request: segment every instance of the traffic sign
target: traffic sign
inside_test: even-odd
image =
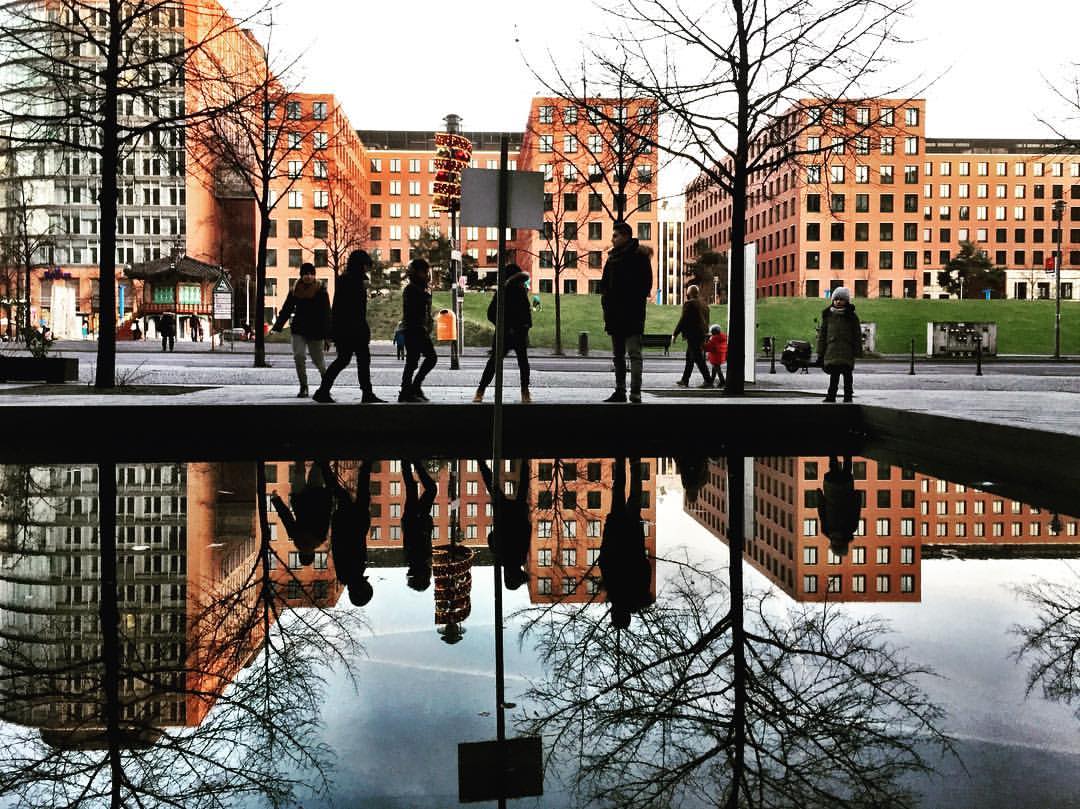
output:
[[[227,276],[223,274],[219,279],[213,290],[213,316],[215,320],[231,321],[233,316],[232,307],[233,300],[232,289]]]

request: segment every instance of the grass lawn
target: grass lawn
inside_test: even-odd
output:
[[[857,313],[864,322],[877,322],[877,348],[880,353],[906,354],[914,337],[917,355],[926,350],[926,323],[936,321],[993,322],[998,324],[998,353],[1051,355],[1054,341],[1054,302],[1005,300],[982,301],[879,299],[856,300]],[[791,338],[813,340],[816,321],[826,303],[824,299],[776,298],[759,301],[757,312],[757,344],[765,336],[776,336],[781,344]],[[567,295],[561,297],[563,348],[575,352],[580,331],[589,331],[591,347],[606,346],[598,295]],[[486,293],[470,292],[465,297],[466,344],[484,345],[490,342],[491,330],[485,315],[490,296]],[[400,294],[373,300],[368,309],[373,339],[389,339],[401,314]],[[533,346],[554,347],[554,295],[541,295],[542,310],[534,313],[530,339]],[[1062,354],[1080,355],[1080,301],[1062,301]],[[650,333],[670,333],[678,319],[680,307],[648,305],[646,331]],[[710,322],[726,324],[726,306],[715,305],[710,308]],[[450,294],[435,293],[434,305],[436,309],[449,306]]]

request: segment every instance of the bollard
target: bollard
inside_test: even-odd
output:
[[[976,335],[976,376],[982,376],[982,344],[981,335]]]
[[[770,339],[770,374],[776,374],[776,339],[773,335]]]
[[[913,337],[910,342],[910,362],[909,375],[915,375],[915,340]]]
[[[588,356],[589,347],[588,344],[588,332],[583,331],[579,333],[578,352],[580,356]]]

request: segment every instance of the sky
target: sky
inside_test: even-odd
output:
[[[527,59],[541,75],[550,76],[553,57],[561,67],[578,63],[582,44],[612,23],[590,0],[545,0],[541,3],[512,0],[462,0],[455,4],[421,0],[304,0],[281,0],[275,15],[278,42],[301,56],[303,89],[334,92],[357,129],[435,129],[448,112],[460,115],[467,130],[522,131],[531,95],[543,92],[543,84],[530,70]],[[1000,0],[914,0],[902,31],[911,44],[895,49],[896,74],[924,88],[928,137],[1054,137],[1038,116],[1063,119],[1065,105],[1048,90],[1048,81],[1065,87],[1070,76],[1080,76],[1080,67],[1069,64],[1080,19],[1080,5],[1068,0],[1030,0],[1021,4]],[[253,0],[223,0],[235,14]],[[1080,138],[1080,120],[1071,125]]]

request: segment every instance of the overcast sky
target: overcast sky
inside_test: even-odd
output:
[[[586,0],[462,0],[455,4],[421,0],[283,0],[275,18],[280,43],[303,53],[304,88],[336,93],[354,126],[360,129],[433,129],[449,111],[461,115],[467,130],[523,130],[530,97],[543,89],[524,62],[526,57],[547,74],[552,50],[565,66],[592,32],[604,30],[607,20]],[[1080,5],[1070,0],[1030,0],[1020,3],[986,0],[916,0],[903,32],[915,43],[896,51],[904,76],[940,76],[927,91],[927,134],[932,137],[1051,137],[1053,133],[1035,119],[1038,114],[1062,116],[1062,104],[1051,97],[1044,76],[1061,82],[1074,71],[1069,64],[1080,22]],[[224,0],[234,12],[250,0]]]

